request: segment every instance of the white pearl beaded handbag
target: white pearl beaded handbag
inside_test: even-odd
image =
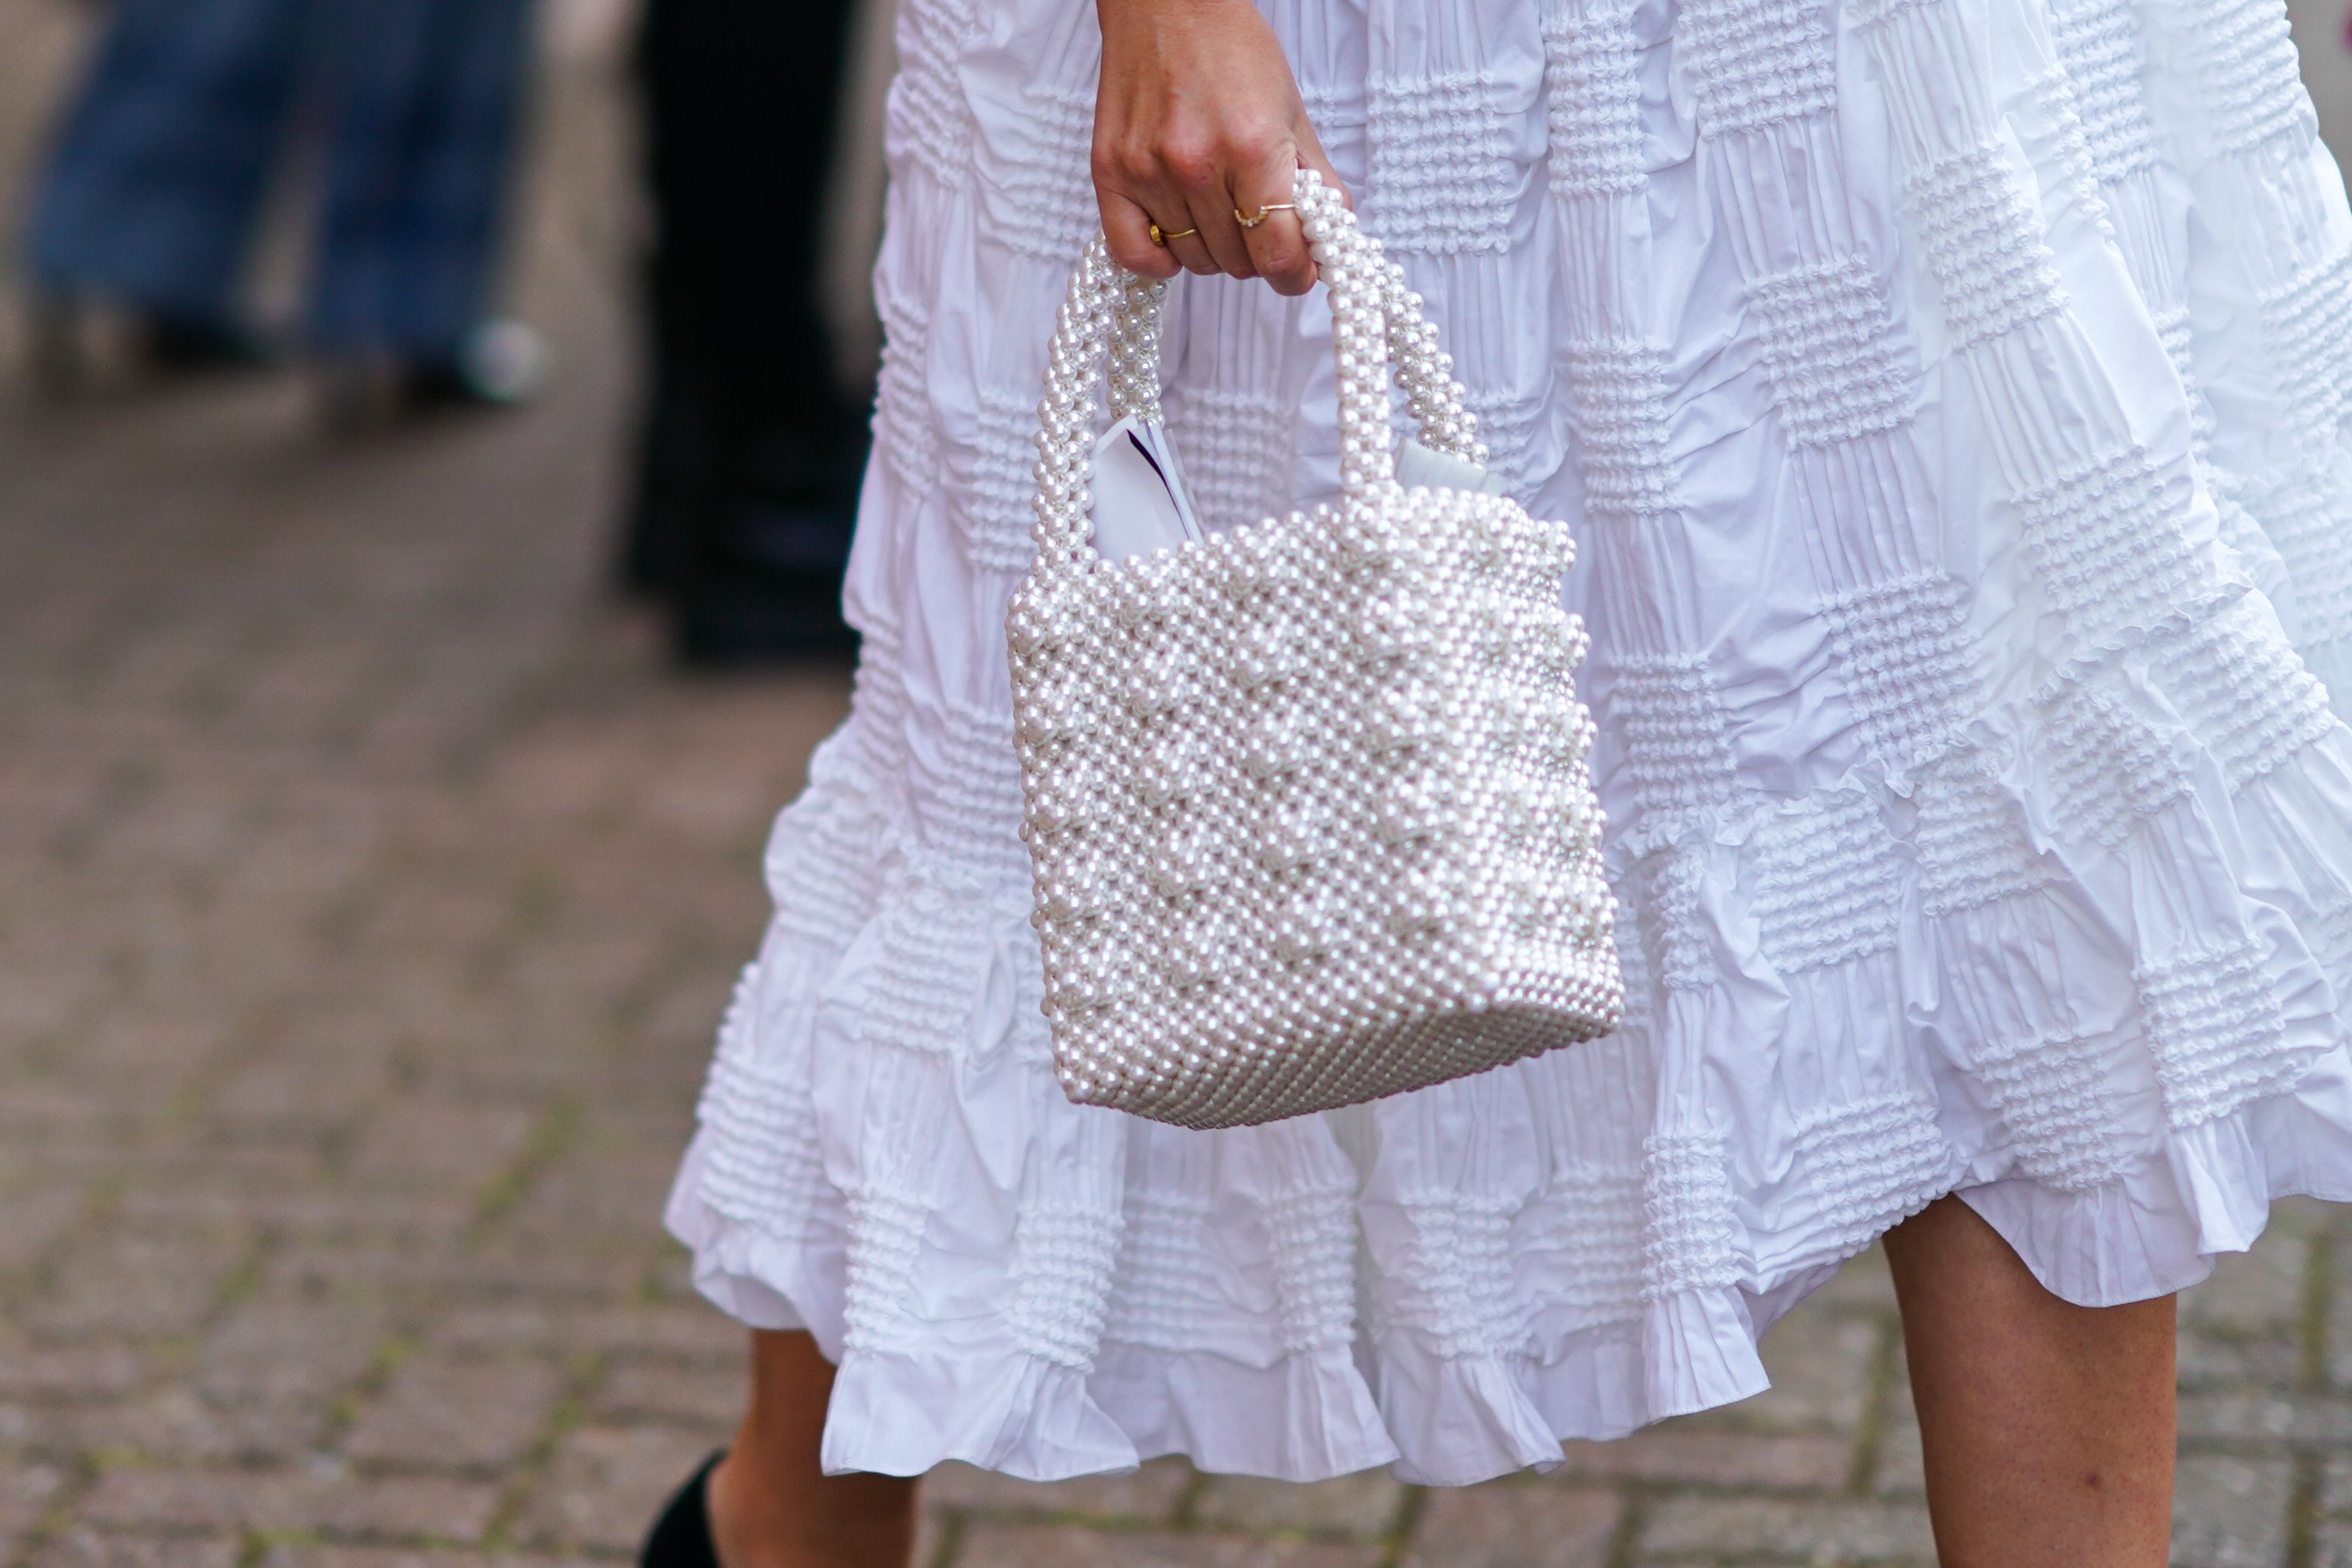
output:
[[[1111,415],[1157,419],[1160,286],[1129,275],[1093,242],[1058,314],[1038,440],[1035,559],[1007,615],[1015,721],[1056,1073],[1070,1099],[1195,1128],[1258,1124],[1462,1077],[1612,1030],[1624,1003],[1598,846],[1603,821],[1586,765],[1593,725],[1570,684],[1586,636],[1559,593],[1574,550],[1568,528],[1475,488],[1401,486],[1390,423],[1389,356],[1421,430],[1423,465],[1477,484],[1486,455],[1419,300],[1333,190],[1308,170],[1298,176],[1297,210],[1331,297],[1343,485],[1340,503],[1120,561],[1095,550],[1088,516],[1096,388],[1108,357]]]

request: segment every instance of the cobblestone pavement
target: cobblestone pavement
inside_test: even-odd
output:
[[[769,816],[845,700],[840,675],[688,685],[662,675],[645,635],[598,598],[625,362],[614,309],[626,226],[611,70],[591,57],[553,74],[525,299],[557,335],[566,371],[550,402],[514,418],[340,444],[319,434],[304,387],[283,377],[205,392],[122,389],[49,410],[20,392],[21,333],[0,333],[0,1557],[9,1568],[457,1568],[625,1556],[658,1496],[724,1434],[739,1399],[740,1337],[691,1295],[654,1220],[729,981],[763,918],[755,853]],[[1613,1446],[1572,1448],[1559,1474],[1443,1494],[1370,1475],[1308,1488],[1203,1476],[1165,1462],[1124,1478],[1037,1488],[954,1469],[929,1482],[922,1568],[1473,1568],[1929,1562],[1897,1335],[1882,1269],[1866,1258],[1770,1336],[1771,1394]],[[2187,1304],[2179,1552],[2200,1568],[2352,1568],[2352,1219],[2297,1206]],[[0,0],[0,173],[16,166],[82,25],[79,6]]]

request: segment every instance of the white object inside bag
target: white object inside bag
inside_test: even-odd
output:
[[[1095,446],[1091,487],[1093,545],[1101,555],[1117,561],[1204,538],[1171,441],[1160,423],[1131,415],[1119,419]]]
[[[1160,423],[1129,415],[1118,420],[1095,446],[1090,493],[1094,549],[1108,559],[1121,560],[1202,540],[1206,535],[1193,507],[1172,440]],[[1495,495],[1502,493],[1498,480],[1485,468],[1406,439],[1399,447],[1396,479],[1405,486],[1447,487]]]
[[[1409,437],[1400,444],[1395,468],[1398,483],[1405,487],[1453,488],[1496,496],[1504,494],[1500,480],[1487,469],[1459,457],[1432,450]]]

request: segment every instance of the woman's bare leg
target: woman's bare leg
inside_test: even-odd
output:
[[[1929,1505],[1942,1568],[2163,1568],[2168,1560],[2175,1445],[2175,1308],[2172,1297],[2102,1310],[2074,1306],[2047,1292],[1991,1227],[1957,1198],[1947,1197],[1888,1234],[1885,1242],[1903,1316],[1908,1363],[1922,1432]]]
[[[824,1477],[819,1468],[820,1441],[835,1371],[805,1333],[754,1332],[751,1337],[751,1403],[727,1458],[710,1477],[709,1500],[713,1538],[723,1568],[908,1568],[914,1534],[915,1479],[866,1474]]]

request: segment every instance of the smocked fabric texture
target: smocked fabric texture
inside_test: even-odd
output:
[[[1029,548],[1032,438],[1054,308],[1095,220],[1086,166],[1098,40],[1083,0],[908,0],[888,123],[893,191],[877,287],[889,340],[848,603],[867,638],[851,714],[777,825],[767,862],[777,914],[729,1016],[669,1217],[710,1297],[753,1325],[807,1327],[840,1367],[824,1446],[827,1465],[912,1474],[949,1458],[1045,1479],[1182,1452],[1207,1469],[1307,1479],[1387,1462],[1415,1481],[1468,1483],[1766,1386],[1754,1345],[1766,1325],[1891,1224],[1957,1190],[2064,1297],[2105,1304],[2180,1289],[2254,1238],[2280,1194],[2352,1197],[2352,215],[2301,87],[2281,0],[1265,0],[1318,127],[1366,219],[1429,300],[1511,493],[1579,535],[1569,593],[1594,642],[1585,672],[1632,1009],[1614,1037],[1349,1112],[1200,1134],[1067,1104],[1051,1078],[1011,736],[1002,616]],[[1169,302],[1167,410],[1207,517],[1230,527],[1337,486],[1327,308],[1229,280],[1184,279]]]

